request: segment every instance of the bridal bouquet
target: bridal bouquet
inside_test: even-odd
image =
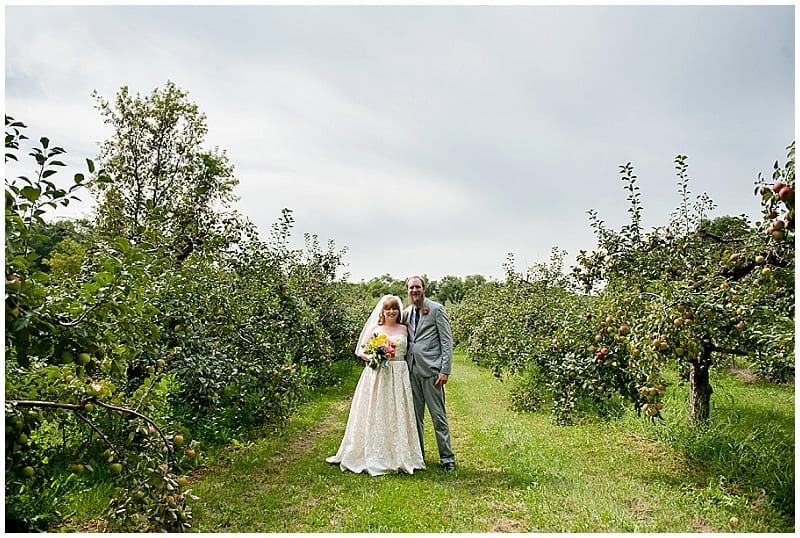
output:
[[[369,366],[374,369],[380,364],[384,367],[388,367],[388,360],[395,357],[396,351],[394,343],[388,339],[387,335],[382,333],[380,334],[375,333],[373,337],[364,345],[364,353],[372,357]]]

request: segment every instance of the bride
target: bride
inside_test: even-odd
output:
[[[356,353],[366,364],[357,384],[353,397],[346,429],[337,454],[326,459],[328,463],[339,464],[341,471],[366,472],[372,476],[401,471],[411,474],[417,469],[425,469],[416,423],[408,368],[405,358],[408,346],[408,329],[400,320],[403,305],[398,297],[386,294],[379,301],[362,330]],[[390,347],[389,360],[384,363],[375,360],[375,356],[364,351],[372,337],[384,335]]]

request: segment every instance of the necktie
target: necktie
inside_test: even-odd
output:
[[[415,308],[414,311],[414,324],[413,328],[416,332],[416,329],[418,325],[420,314],[419,308]]]

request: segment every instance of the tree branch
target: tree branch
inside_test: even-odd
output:
[[[109,447],[112,450],[116,453],[118,457],[121,457],[117,449],[99,429],[79,411],[75,410],[74,412],[77,417],[88,425],[94,432],[98,434]]]
[[[85,422],[104,439],[109,446],[114,447],[96,427],[85,417],[80,412],[84,407],[86,403],[93,402],[105,408],[125,414],[132,415],[145,421],[157,431],[169,453],[173,454],[173,449],[166,436],[154,421],[148,417],[134,410],[115,406],[101,401],[93,397],[84,400],[81,404],[73,404],[62,402],[27,400],[10,400],[6,402],[14,406],[27,407],[60,408],[73,411],[79,418]]]
[[[717,353],[721,353],[739,356],[748,356],[748,353],[737,349],[728,348],[715,345],[711,344],[709,347],[709,351]]]
[[[701,238],[710,238],[720,243],[732,243],[743,242],[743,239],[737,238],[726,238],[716,234],[710,232],[706,230],[700,230],[697,235]]]

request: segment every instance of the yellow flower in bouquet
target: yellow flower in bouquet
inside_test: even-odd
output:
[[[384,367],[388,367],[388,360],[395,357],[396,353],[395,344],[383,333],[375,333],[373,337],[363,346],[365,355],[371,356],[371,360],[369,366],[374,369],[380,364]]]

